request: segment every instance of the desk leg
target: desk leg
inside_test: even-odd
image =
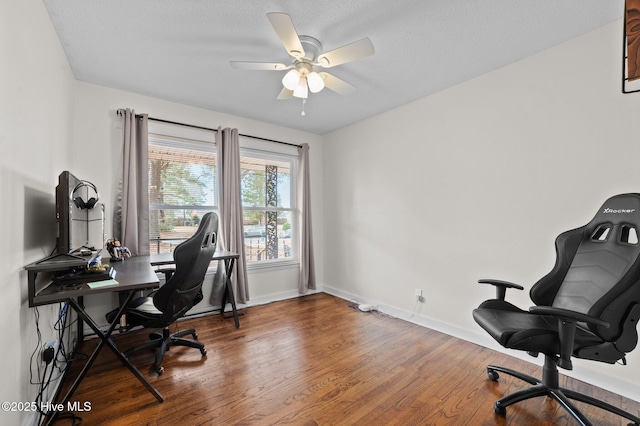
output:
[[[223,295],[221,309],[221,315],[224,315],[224,309],[228,300],[232,306],[232,311],[236,328],[239,328],[239,320],[233,291],[231,281],[231,273],[232,275],[235,260],[234,258],[224,259],[225,267],[226,282],[225,289]]]
[[[163,398],[141,373],[118,348],[110,337],[114,329],[119,323],[119,319],[127,305],[131,301],[134,291],[130,291],[125,304],[121,305],[116,317],[106,333],[103,333],[94,321],[89,317],[81,306],[73,299],[69,299],[69,303],[82,319],[94,330],[101,340],[95,349],[77,378],[61,403],[66,404],[70,399],[89,369],[92,365],[105,343],[118,358],[138,379],[154,396],[159,402],[163,402]]]
[[[77,321],[77,339],[79,343],[84,341],[84,324],[82,318],[78,318]],[[83,296],[79,296],[78,299],[78,304],[80,308],[84,310],[84,305]]]

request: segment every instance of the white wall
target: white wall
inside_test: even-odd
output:
[[[527,288],[552,268],[555,258],[553,241],[559,233],[587,223],[607,197],[624,192],[640,192],[640,143],[640,95],[622,95],[620,89],[621,21],[529,58],[423,99],[326,135],[324,148],[325,290],[376,304],[406,317],[415,312],[413,320],[486,345],[490,340],[472,320],[471,311],[483,300],[494,296],[493,289],[475,283],[480,278],[496,278],[519,282]],[[639,400],[640,396],[640,350],[630,355],[628,368],[576,361],[574,375]],[[527,292],[509,292],[508,299],[525,308],[531,305]],[[416,307],[414,289],[422,288],[426,301]]]
[[[3,368],[0,384],[0,401],[18,402],[34,401],[38,387],[29,384],[30,378],[29,360],[37,342],[34,309],[28,308],[25,265],[48,255],[55,246],[55,189],[58,173],[69,164],[68,154],[71,140],[71,116],[73,75],[42,2],[38,0],[0,2],[0,145],[0,197],[2,204],[0,223],[3,242],[0,246],[0,325],[0,340],[4,343],[0,354],[0,364]],[[43,339],[55,336],[52,325],[58,314],[53,307],[40,307],[40,327]],[[0,411],[0,424],[20,424],[34,419],[27,413]]]
[[[118,108],[132,108],[138,113],[147,113],[152,117],[211,128],[224,127],[238,128],[240,133],[297,144],[310,143],[310,161],[315,244],[320,254],[322,245],[322,140],[321,136],[234,116],[211,111],[77,81],[75,88],[73,129],[73,173],[96,184],[100,193],[100,201],[105,203],[107,235],[111,235],[112,212],[115,196],[116,175],[121,154],[122,140],[121,119],[115,115]],[[298,268],[249,270],[249,282],[250,304],[260,303],[298,295],[297,286]],[[114,296],[109,297],[84,298],[93,316],[100,320],[116,301]],[[317,254],[317,281],[322,284],[322,258]],[[266,149],[281,147],[272,143],[252,141],[254,147],[261,142]],[[205,284],[205,304],[208,299],[206,292],[210,287]]]

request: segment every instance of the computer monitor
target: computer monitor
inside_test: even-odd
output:
[[[70,253],[89,246],[89,213],[90,209],[79,207],[73,200],[76,196],[86,201],[92,196],[89,194],[90,188],[83,186],[82,181],[68,171],[63,171],[59,176],[59,180],[56,190],[56,217],[58,225],[57,248],[57,252],[60,254]]]

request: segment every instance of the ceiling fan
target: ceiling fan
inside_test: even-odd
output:
[[[276,99],[285,100],[294,97],[306,99],[309,91],[316,93],[320,91],[325,87],[338,93],[344,95],[352,93],[356,88],[352,85],[324,71],[318,72],[320,68],[329,68],[370,56],[375,53],[374,46],[369,38],[364,38],[327,52],[322,53],[322,45],[318,40],[310,36],[298,35],[296,31],[290,16],[284,13],[273,12],[267,13],[267,17],[291,58],[291,64],[264,62],[230,61],[231,66],[236,69],[247,70],[263,70],[278,71],[289,70],[282,79],[283,89]]]

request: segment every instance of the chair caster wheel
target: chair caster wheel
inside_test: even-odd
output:
[[[200,350],[202,356],[205,356],[207,353],[206,349],[204,348]]]
[[[162,375],[164,373],[164,369],[165,368],[161,367],[160,368],[156,370],[158,376]]]
[[[496,371],[492,370],[487,370],[487,374],[489,379],[493,381],[497,381],[499,379],[499,375]]]
[[[192,333],[193,339],[196,340],[198,339],[198,337],[197,333]]]
[[[494,405],[494,410],[497,415],[504,417],[506,417],[506,408],[499,404],[501,403],[497,402]]]

